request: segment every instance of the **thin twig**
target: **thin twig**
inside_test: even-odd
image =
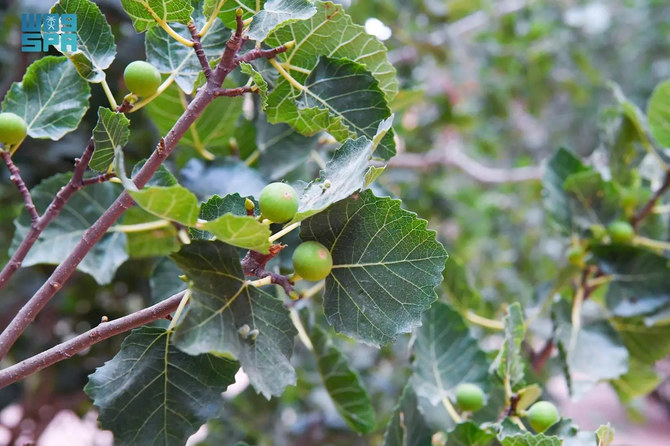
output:
[[[69,358],[81,351],[108,338],[156,320],[163,319],[175,310],[179,305],[186,291],[182,291],[157,304],[112,321],[104,322],[92,329],[45,351],[0,371],[0,389],[5,387],[45,368],[55,363]]]
[[[82,157],[75,161],[75,166],[73,175],[67,185],[61,188],[36,224],[32,225],[28,233],[21,242],[9,261],[0,272],[0,290],[5,286],[13,275],[20,267],[23,261],[43,230],[58,216],[65,205],[75,192],[85,186],[83,177],[92,156],[94,148],[93,140],[91,139],[83,153]],[[0,353],[0,358],[4,356]]]
[[[661,186],[653,195],[650,199],[645,205],[631,220],[631,224],[636,230],[643,220],[647,217],[663,194],[670,188],[670,172],[666,172],[665,176],[664,181]]]
[[[251,50],[236,59],[237,63],[245,62],[249,62],[261,58],[265,58],[270,59],[276,57],[276,55],[287,51],[291,49],[295,45],[295,41],[292,41],[270,49],[261,49],[259,48]]]
[[[245,93],[252,93],[257,91],[257,88],[248,86],[243,87],[229,88],[220,88],[214,91],[214,94],[216,97],[223,96],[231,97],[243,95]]]
[[[206,78],[207,79],[211,79],[212,71],[206,56],[202,45],[200,36],[195,24],[192,20],[187,26],[190,32],[192,37],[193,47],[196,55],[200,63]]]
[[[18,167],[13,162],[10,153],[6,151],[0,151],[0,155],[7,166],[10,173],[10,179],[16,186],[24,200],[26,210],[27,210],[31,218],[32,226],[36,225],[40,217],[33,202],[32,197],[20,174]]]

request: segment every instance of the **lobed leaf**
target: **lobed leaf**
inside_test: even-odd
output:
[[[194,240],[191,244],[183,246],[180,252],[172,256],[177,265],[187,274],[192,294],[188,312],[175,332],[175,343],[182,350],[190,354],[213,353],[220,355],[232,355],[238,359],[256,391],[267,397],[282,394],[286,386],[296,384],[296,374],[290,362],[296,330],[282,301],[259,288],[248,285],[244,278],[237,249],[222,242]],[[248,336],[249,330],[259,330],[255,339]]]
[[[219,415],[223,406],[222,392],[232,383],[239,366],[236,362],[209,354],[191,356],[181,352],[170,343],[172,332],[161,328],[142,327],[132,331],[123,342],[120,350],[115,357],[90,375],[85,391],[92,399],[99,412],[98,418],[103,428],[111,430],[118,445],[131,445],[146,444],[166,446],[181,446],[206,421]]]
[[[27,69],[22,81],[18,83],[13,83],[2,102],[2,112],[11,112],[23,118],[27,124],[27,134],[33,138],[49,138],[53,140],[58,140],[68,133],[76,129],[87,110],[90,93],[90,88],[88,84],[77,72],[73,64],[64,56],[46,56],[32,63]]]
[[[398,334],[409,332],[420,323],[421,315],[436,298],[434,289],[440,282],[447,254],[441,244],[436,241],[434,232],[426,230],[426,221],[418,219],[415,214],[401,209],[399,200],[376,197],[368,190],[329,206],[327,210],[305,220],[301,226],[301,239],[306,240],[315,240],[325,245],[331,252],[334,265],[331,273],[326,279],[324,307],[328,321],[336,330],[369,344],[376,346],[393,342]]]
[[[169,24],[176,22],[186,24],[190,21],[193,10],[190,0],[121,0],[122,7],[130,17],[137,32],[144,32],[152,26],[156,26],[157,19]]]

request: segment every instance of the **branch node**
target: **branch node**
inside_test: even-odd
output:
[[[206,78],[208,81],[212,75],[212,71],[208,61],[201,42],[201,38],[194,22],[190,21],[187,26],[192,36],[193,48],[202,68]]]

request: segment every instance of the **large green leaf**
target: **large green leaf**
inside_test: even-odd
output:
[[[243,97],[223,97],[215,99],[189,128],[179,142],[179,146],[193,148],[205,156],[210,157],[207,152],[221,155],[228,154],[230,144],[229,139],[234,134],[235,124],[242,111]],[[176,85],[171,85],[166,91],[152,101],[147,107],[149,115],[161,134],[165,135],[173,126],[189,105],[186,96]],[[223,86],[232,86],[227,84]]]
[[[270,123],[287,122],[306,136],[325,129],[340,142],[352,136],[366,136],[372,140],[380,123],[391,115],[385,96],[377,81],[364,65],[347,59],[338,59],[321,56],[310,74],[297,89],[294,83],[285,84],[280,82],[268,97],[266,111]],[[395,144],[392,132],[388,132],[379,144],[377,155],[387,160],[395,154]]]
[[[210,242],[195,240],[172,257],[188,276],[193,294],[188,312],[175,333],[175,342],[179,348],[190,354],[211,352],[219,354],[231,354],[239,360],[255,389],[267,397],[281,394],[287,385],[295,385],[296,375],[290,361],[296,331],[281,300],[256,287],[248,285],[244,278],[237,249],[219,241]],[[247,335],[250,330],[258,330],[256,338]]]
[[[451,404],[448,400],[455,400],[455,388],[462,383],[476,384],[486,391],[490,388],[489,363],[485,353],[479,348],[477,340],[472,336],[461,315],[444,303],[437,302],[423,315],[421,327],[417,331],[413,347],[414,355],[412,383],[418,395],[427,398],[433,406],[440,404]]]
[[[371,345],[381,345],[394,341],[398,334],[409,332],[420,323],[420,316],[436,298],[434,288],[441,282],[441,275],[447,255],[442,245],[435,240],[435,233],[426,229],[426,221],[417,218],[415,214],[401,209],[399,200],[376,197],[368,190],[331,205],[328,209],[304,221],[301,227],[301,239],[306,240],[316,240],[328,247],[332,254],[334,266],[331,273],[326,279],[324,307],[328,321],[337,330]]]
[[[193,8],[189,0],[121,0],[122,6],[130,17],[137,32],[143,32],[152,26],[156,26],[156,18],[166,23],[172,23],[176,22],[186,24],[190,21]]]
[[[476,424],[470,421],[466,421],[455,426],[455,428],[447,433],[447,441],[445,446],[485,446],[490,445],[496,436],[495,433],[482,429]]]
[[[239,366],[236,362],[209,354],[191,356],[181,352],[170,343],[172,332],[161,328],[144,327],[133,330],[123,342],[119,353],[90,376],[85,390],[99,411],[99,420],[103,428],[111,430],[114,434],[117,445],[141,445],[181,446],[206,421],[219,415],[224,401],[221,394],[232,383]]]
[[[261,223],[253,216],[247,216],[245,205],[246,199],[237,194],[233,194],[222,198],[216,195],[200,206],[200,218],[208,221],[197,226],[201,230],[191,230],[195,237],[202,239],[209,239],[213,237],[224,242],[238,247],[255,250],[264,253],[268,253],[271,244],[269,240],[271,234],[269,222]]]
[[[375,426],[375,414],[370,398],[357,373],[350,367],[349,362],[339,349],[335,347],[333,342],[326,332],[316,325],[310,332],[310,338],[313,346],[318,368],[326,389],[331,397],[338,411],[349,427],[357,432],[365,434],[371,432]]]
[[[524,376],[524,366],[521,348],[525,335],[524,317],[522,309],[518,301],[508,306],[507,313],[504,319],[504,339],[503,344],[491,368],[496,371],[500,378],[509,383],[512,388],[518,383],[522,381]]]
[[[560,148],[549,161],[546,170],[543,182],[543,188],[544,206],[547,211],[565,232],[570,232],[572,228],[572,215],[568,197],[564,189],[564,184],[567,178],[573,174],[590,170],[588,167],[584,166],[579,158],[564,148]]]
[[[365,187],[366,174],[370,171],[370,159],[378,143],[390,129],[392,117],[381,122],[373,141],[363,137],[353,140],[347,140],[335,153],[322,172],[320,178],[308,184],[302,192],[299,198],[299,209],[293,221],[299,221],[316,214],[336,202],[344,199],[353,193]]]
[[[38,264],[58,264],[65,260],[82,236],[116,199],[121,190],[120,186],[108,182],[89,186],[76,193],[64,206],[61,212],[42,233],[22,263],[22,266],[30,266]],[[91,275],[100,285],[111,282],[118,267],[128,259],[126,248],[126,234],[118,232],[109,232],[98,241],[78,266],[79,270]],[[72,174],[58,174],[43,181],[30,191],[38,212],[43,212],[53,200],[62,187],[68,183]],[[14,252],[30,230],[31,222],[28,213],[24,210],[14,222],[16,229],[10,251]]]
[[[331,58],[346,58],[361,64],[377,79],[388,100],[392,99],[398,91],[398,81],[395,75],[395,70],[386,57],[386,50],[383,44],[374,37],[366,33],[364,27],[353,23],[342,7],[331,2],[319,2],[315,3],[318,12],[309,19],[291,23],[272,32],[264,42],[271,46],[277,46],[295,40],[295,45],[288,51],[278,56],[277,61],[287,63],[287,68],[293,77],[302,83],[306,77],[305,72],[309,73],[316,67],[319,56],[325,55]],[[276,88],[281,90],[288,81],[281,77]],[[235,2],[229,2],[232,8]]]
[[[606,299],[608,307],[617,316],[627,317],[648,314],[657,310],[670,303],[670,260],[662,256],[642,248],[618,245],[602,245],[593,248],[592,251],[602,272],[610,276],[612,280],[608,285]]]
[[[417,397],[410,383],[407,383],[397,405],[394,410],[392,417],[387,426],[384,438],[384,446],[426,446],[431,444],[432,431],[430,430],[418,408],[418,404]]]
[[[130,133],[129,127],[130,121],[124,114],[114,112],[109,109],[103,107],[99,107],[98,112],[98,121],[96,126],[93,130],[93,136],[95,147],[94,153],[89,165],[94,170],[101,172],[106,172],[114,160],[114,151],[117,146],[123,147],[127,143]]]
[[[67,51],[63,53],[70,58],[81,76],[90,82],[102,82],[105,78],[104,70],[110,66],[116,55],[116,47],[111,28],[97,5],[88,0],[60,0],[51,8],[50,12],[56,14],[76,14],[77,18],[76,34],[77,38],[77,51],[73,52]]]
[[[316,13],[316,9],[311,1],[307,0],[268,0],[264,5],[262,10],[255,14],[247,35],[250,39],[258,41],[263,41],[269,33],[279,26],[294,22],[300,20],[308,19]]]
[[[88,84],[77,72],[73,64],[64,56],[46,56],[32,63],[28,68],[21,82],[12,84],[2,103],[2,112],[11,112],[21,117],[27,122],[27,134],[34,138],[49,138],[56,141],[77,128],[88,107],[88,102],[90,95],[90,88]]]
[[[171,186],[150,186],[138,191],[127,191],[138,205],[147,211],[159,217],[178,222],[187,226],[195,226],[198,216],[199,209],[197,197],[187,189],[179,185]]]
[[[194,85],[198,76],[202,71],[202,67],[193,49],[185,46],[168,35],[166,31],[159,27],[152,27],[147,33],[145,41],[145,48],[148,62],[154,66],[162,73],[171,73],[179,87],[187,94],[193,94]],[[220,57],[230,34],[219,20],[215,19],[209,30],[201,39],[202,46],[206,57],[210,60]],[[202,28],[207,20],[202,13],[202,0],[194,0],[192,3],[194,10],[193,18],[198,30]],[[186,25],[175,24],[171,27],[179,34],[190,41],[191,35]]]
[[[653,92],[648,104],[647,113],[650,129],[652,134],[659,144],[665,147],[670,147],[670,79],[657,85]]]
[[[589,390],[598,382],[615,379],[623,375],[628,371],[629,361],[629,354],[619,335],[611,325],[605,320],[599,320],[583,323],[579,329],[572,325],[570,306],[566,301],[560,301],[552,308],[552,318],[554,322],[555,339],[558,343],[559,354],[565,366],[566,375],[572,396],[579,397]]]

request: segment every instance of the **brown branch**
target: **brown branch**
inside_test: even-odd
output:
[[[48,279],[22,308],[0,335],[0,359],[4,358],[11,347],[37,315],[64,284],[74,272],[86,255],[107,231],[133,204],[133,200],[125,190],[85,233],[64,261],[59,264]],[[241,14],[237,14],[238,27],[236,32],[227,43],[221,61],[204,87],[199,89],[194,98],[166,136],[159,141],[157,147],[132,180],[140,190],[145,185],[171,153],[189,128],[215,98],[214,91],[220,88],[227,75],[236,67],[235,58],[243,42]],[[87,166],[94,147],[91,141],[91,149],[85,164]],[[73,179],[78,175],[76,167]],[[80,181],[84,176],[78,176]]]
[[[245,93],[252,93],[257,91],[257,88],[252,87],[248,86],[232,88],[220,88],[214,91],[214,95],[217,97],[221,96],[225,96],[230,97],[239,96]]]
[[[202,68],[207,80],[212,76],[212,71],[204,51],[198,31],[194,22],[190,21],[187,26],[192,36],[193,48]]]
[[[21,242],[9,261],[0,272],[0,290],[5,286],[13,275],[20,267],[23,261],[43,230],[58,216],[64,206],[74,193],[86,185],[83,176],[93,155],[94,147],[93,139],[91,139],[83,153],[81,158],[76,159],[73,175],[67,185],[61,188],[42,216],[36,223],[32,225],[28,233]],[[0,354],[0,358],[4,355]]]
[[[647,217],[663,194],[670,188],[670,172],[667,172],[664,181],[661,186],[653,195],[650,199],[645,205],[631,220],[631,224],[636,230],[643,220]]]
[[[112,321],[102,323],[96,327],[67,341],[0,371],[0,389],[9,385],[58,362],[69,358],[81,351],[108,338],[156,320],[164,318],[176,310],[186,291],[182,291],[157,304]]]
[[[26,210],[27,210],[31,218],[32,225],[35,226],[40,217],[33,202],[32,197],[20,174],[18,167],[12,162],[11,154],[7,151],[0,150],[0,155],[7,166],[10,173],[10,179],[16,186],[23,198]]]
[[[456,167],[475,180],[484,184],[499,184],[532,181],[537,181],[541,179],[543,174],[543,168],[539,166],[534,166],[511,168],[498,168],[486,166],[471,158],[462,151],[453,147],[441,149],[434,149],[422,154],[408,153],[402,153],[391,159],[388,163],[388,168],[406,168],[427,171],[439,166],[446,167]]]

